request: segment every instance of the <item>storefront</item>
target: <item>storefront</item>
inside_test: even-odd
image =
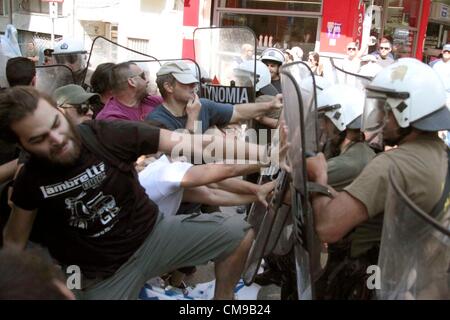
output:
[[[397,57],[411,56],[422,60],[423,47],[431,4],[431,0],[313,0],[306,1],[288,0],[271,1],[267,0],[191,0],[185,2],[185,18],[190,21],[189,26],[196,26],[192,22],[192,9],[199,10],[203,1],[208,2],[210,12],[210,25],[221,26],[247,26],[253,29],[262,47],[271,46],[282,48],[301,47],[305,53],[309,51],[318,51],[322,53],[339,54],[345,53],[345,48],[348,42],[353,41],[361,42],[363,35],[373,35],[379,40],[384,37],[388,38],[393,43],[394,53]],[[364,19],[367,15],[368,11],[372,12],[369,23],[364,24]],[[190,50],[184,50],[185,57]],[[191,45],[188,40],[184,45]],[[366,24],[366,32],[363,31]]]
[[[213,24],[219,26],[248,26],[254,30],[257,38],[263,47],[272,46],[283,49],[291,48],[294,46],[299,46],[306,52],[314,50],[319,38],[321,22],[322,8],[322,0],[298,1],[258,1],[236,0],[220,0],[215,2],[213,10]]]
[[[393,46],[393,53],[397,58],[404,57],[415,57],[422,60],[423,46],[431,0],[382,0],[360,1],[344,0],[340,1],[324,0],[324,5],[322,29],[320,41],[320,52],[344,53],[346,44],[351,41],[361,42],[363,36],[375,36],[379,41],[382,37],[389,39]],[[371,47],[369,52],[377,49],[375,47]]]
[[[433,1],[431,8],[427,29],[424,47],[424,61],[429,62],[432,60],[437,58],[441,53],[442,48],[446,43],[450,43],[450,39],[449,35],[450,31],[450,17],[449,13],[450,9],[450,0],[442,1]]]

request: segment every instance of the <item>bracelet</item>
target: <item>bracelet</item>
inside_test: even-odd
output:
[[[326,186],[313,182],[307,182],[308,190],[309,194],[314,195],[322,196],[326,196],[331,198],[333,197],[332,194],[331,190]]]

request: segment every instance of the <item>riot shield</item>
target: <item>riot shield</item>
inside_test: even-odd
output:
[[[281,70],[282,85],[284,94],[284,114],[289,130],[288,139],[292,146],[287,155],[294,170],[291,174],[294,186],[293,205],[294,209],[291,220],[289,209],[283,206],[281,200],[289,189],[289,181],[288,174],[284,171],[280,171],[273,197],[260,223],[255,223],[251,211],[249,215],[249,221],[255,229],[257,235],[249,254],[243,276],[244,281],[247,285],[252,282],[263,257],[268,255],[275,250],[285,255],[295,243],[298,283],[299,288],[298,292],[301,299],[312,299],[312,279],[316,279],[320,255],[320,243],[314,235],[312,212],[307,202],[308,188],[306,181],[305,154],[317,152],[317,134],[318,128],[317,121],[315,84],[314,77],[307,65],[302,62],[297,62],[284,66]],[[309,276],[313,270],[313,277]]]
[[[360,89],[364,89],[366,85],[372,81],[373,77],[368,76],[351,71],[347,70],[348,69],[345,65],[346,60],[340,59],[342,60],[335,60],[334,58],[330,58],[332,69],[332,82],[336,84],[347,84],[356,87]]]
[[[288,187],[289,182],[288,175],[285,171],[281,170],[278,175],[272,198],[267,209],[260,208],[258,204],[254,204],[249,212],[248,221],[252,226],[256,233],[256,237],[253,243],[246,261],[243,274],[243,280],[246,285],[250,285],[254,280],[263,258],[271,253],[275,247],[289,216],[289,211],[282,204],[283,197]]]
[[[46,66],[36,66],[36,89],[51,96],[57,88],[70,84],[74,84],[75,82],[73,73],[71,69],[65,65],[48,65]]]
[[[320,264],[321,244],[314,230],[314,219],[311,205],[308,199],[309,189],[306,172],[306,156],[317,153],[319,131],[317,115],[316,90],[315,78],[308,66],[302,62],[296,62],[283,66],[281,70],[281,79],[284,96],[284,113],[286,124],[289,130],[288,139],[291,145],[287,155],[292,170],[291,197],[291,207],[293,224],[295,264],[296,270],[298,298],[302,300],[313,299],[315,295],[314,288],[314,283],[320,275],[322,268]]]
[[[250,28],[244,27],[212,27],[208,28],[197,28],[194,32],[194,48],[195,60],[206,73],[211,82],[207,84],[203,87],[203,96],[216,102],[236,104],[254,102],[255,100],[255,88],[257,80],[256,73],[256,58],[255,54],[256,42],[256,37],[254,33]],[[247,73],[240,72],[243,69],[254,71]],[[243,63],[245,67],[239,68]]]
[[[401,186],[401,180],[398,169],[394,168],[389,173],[389,185],[387,195],[388,196],[385,209],[380,252],[378,264],[381,275],[377,295],[379,299],[422,299],[450,299],[450,210],[449,206],[433,217],[415,205]]]
[[[91,48],[90,53],[87,64],[87,69],[83,78],[83,83],[90,86],[90,78],[92,74],[95,70],[99,64],[111,62],[112,63],[117,63],[124,62],[132,60],[157,60],[156,58],[150,55],[136,51],[116,43],[112,41],[101,36],[97,36],[93,41]]]
[[[18,40],[18,33],[16,28],[12,25],[8,23],[4,34],[0,35],[0,88],[9,86],[6,76],[6,66],[7,62],[10,58],[22,56],[19,45]]]
[[[160,60],[129,60],[135,63],[146,73],[146,78],[149,82],[148,87],[148,93],[153,95],[158,94],[158,90],[156,82],[156,75],[162,65],[168,62],[177,61],[181,61],[188,65],[192,72],[192,73],[200,82],[203,77],[203,75],[197,63],[190,59],[164,59]],[[202,97],[201,91],[198,92],[199,96]]]

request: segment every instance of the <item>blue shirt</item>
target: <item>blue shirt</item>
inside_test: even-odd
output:
[[[229,104],[217,103],[208,99],[200,98],[201,107],[198,119],[198,121],[201,121],[202,129],[202,134],[209,128],[215,125],[222,126],[229,124],[233,113],[233,105]],[[177,117],[172,114],[163,106],[159,105],[153,112],[148,115],[146,119],[156,121],[164,125],[169,130],[183,129],[186,127],[187,115],[181,117]]]

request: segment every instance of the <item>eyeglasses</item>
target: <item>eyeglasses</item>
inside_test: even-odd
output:
[[[347,51],[356,51],[356,48],[347,48]]]
[[[443,53],[450,53],[450,51],[448,50],[443,50]]]
[[[145,72],[142,72],[142,73],[135,75],[129,77],[129,78],[140,77],[141,79],[146,80],[146,77]]]
[[[86,115],[90,110],[93,111],[93,107],[89,104],[81,104],[77,105],[73,105],[79,115]]]
[[[388,47],[379,47],[380,50],[389,50],[392,48]]]

